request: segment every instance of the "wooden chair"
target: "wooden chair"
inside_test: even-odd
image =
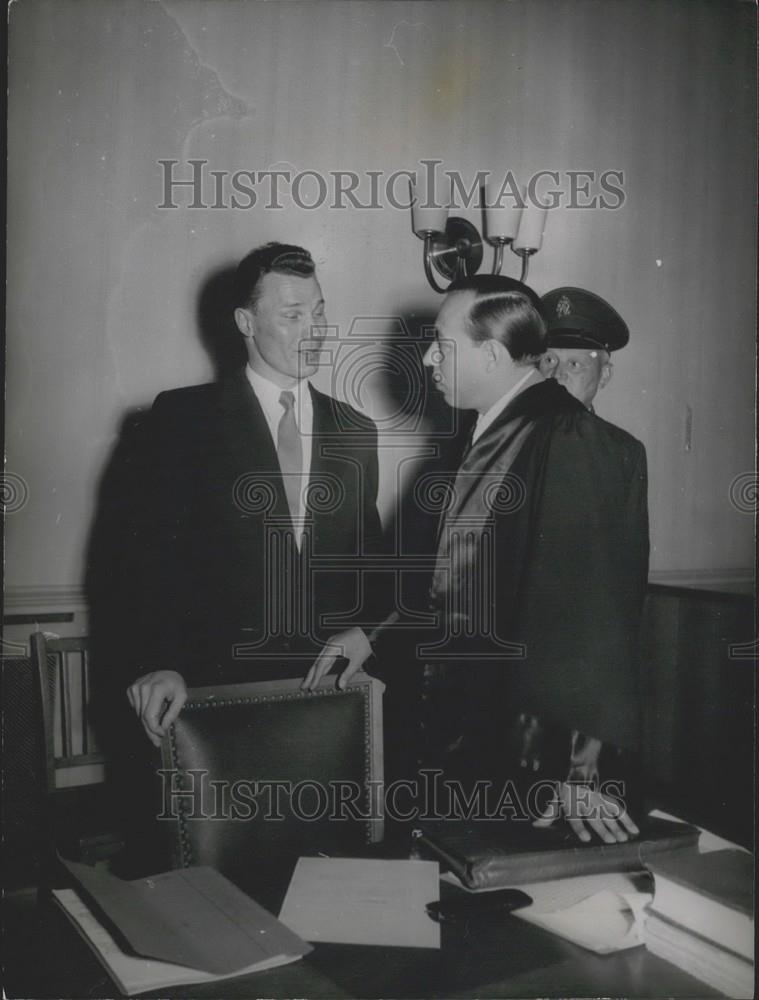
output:
[[[39,688],[29,656],[2,655],[2,688],[0,700],[3,740],[2,823],[3,845],[3,892],[34,888],[40,884],[42,866],[46,856],[45,819],[46,810],[45,751]]]
[[[382,683],[359,672],[343,692],[329,685],[310,693],[301,691],[298,678],[192,689],[182,711],[162,743],[163,787],[161,820],[168,833],[174,867],[211,864],[246,889],[266,870],[292,865],[300,854],[358,852],[382,838],[383,828],[380,787],[382,779]]]
[[[58,638],[38,631],[31,636],[32,662],[39,686],[45,753],[45,790],[51,844],[68,856],[91,863],[111,856],[121,849],[123,842],[111,816],[109,791],[104,780],[106,757],[95,745],[90,718],[89,644],[87,637]]]

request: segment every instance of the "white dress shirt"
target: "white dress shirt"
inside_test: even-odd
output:
[[[277,447],[279,423],[284,413],[284,408],[280,402],[280,396],[283,391],[291,391],[294,397],[294,417],[302,442],[303,472],[303,483],[297,520],[294,526],[296,540],[299,548],[305,519],[306,508],[305,503],[310,477],[312,450],[313,412],[313,404],[308,381],[304,379],[288,390],[284,390],[273,382],[256,372],[247,364],[245,370],[247,378],[261,406],[271,434],[275,451]]]
[[[530,367],[524,376],[490,407],[485,413],[478,416],[472,436],[472,445],[494,421],[516,395],[525,388],[528,381],[534,376],[538,376],[541,381],[543,380],[535,368]]]

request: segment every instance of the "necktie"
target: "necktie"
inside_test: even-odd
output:
[[[477,421],[475,420],[471,427],[466,440],[463,450],[461,454],[460,465],[464,462],[472,448],[474,441],[474,436],[477,426]]]
[[[302,485],[303,458],[301,437],[295,420],[294,407],[295,397],[291,391],[282,391],[279,401],[284,410],[278,426],[277,451],[287,499],[292,521],[295,529],[299,516]]]

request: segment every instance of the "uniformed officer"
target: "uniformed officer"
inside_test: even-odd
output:
[[[537,364],[544,377],[557,379],[567,390],[593,413],[593,401],[598,391],[609,383],[613,368],[609,354],[624,347],[629,342],[629,329],[619,313],[601,297],[581,288],[566,286],[552,290],[541,297],[541,307],[546,323],[548,349]],[[533,772],[539,772],[557,765],[551,759],[563,757],[568,742],[570,746],[569,779],[597,783],[601,769],[601,754],[617,773],[619,763],[611,760],[616,754],[614,748],[576,731],[566,734],[554,729],[547,731],[535,716],[521,713],[514,727],[513,736],[519,766]],[[553,811],[548,811],[547,819],[553,818]]]
[[[592,411],[592,402],[599,389],[605,387],[611,379],[613,366],[609,354],[624,347],[629,341],[629,328],[614,308],[602,298],[584,289],[573,287],[561,287],[547,293],[540,299],[546,321],[549,348],[540,360],[539,369],[544,376],[557,379],[576,398]]]

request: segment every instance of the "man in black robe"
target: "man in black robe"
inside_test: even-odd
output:
[[[508,755],[507,720],[516,706],[546,721],[633,750],[638,746],[640,714],[635,650],[638,626],[647,574],[648,546],[645,449],[632,436],[595,416],[554,380],[546,380],[535,366],[545,349],[545,329],[537,296],[523,284],[500,276],[476,276],[452,284],[437,318],[435,340],[424,360],[449,405],[478,412],[470,447],[465,451],[439,531],[430,603],[439,627],[417,645],[417,658],[427,666],[426,762],[439,764],[447,771],[491,778]],[[333,665],[338,651],[349,658],[343,679],[359,667],[371,650],[361,630],[349,630],[320,655],[305,682],[312,687]],[[621,826],[611,817],[589,816],[588,822],[604,840],[623,839],[636,828],[625,815]],[[567,802],[562,788],[560,799],[549,808],[548,820]],[[579,836],[588,839],[580,817],[569,817]]]

